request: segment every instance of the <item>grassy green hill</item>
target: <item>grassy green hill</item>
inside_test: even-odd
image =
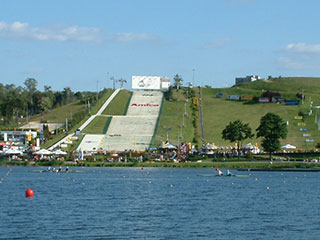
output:
[[[315,118],[314,113],[310,117],[307,115],[309,108],[310,101],[313,101],[313,105],[320,105],[320,78],[277,78],[264,81],[259,81],[251,83],[240,84],[230,88],[216,89],[218,88],[202,88],[202,100],[204,124],[204,132],[205,142],[214,143],[218,145],[231,145],[230,143],[223,140],[221,136],[221,132],[230,121],[239,120],[249,124],[253,131],[258,127],[262,116],[269,112],[275,113],[282,117],[284,121],[288,121],[288,138],[282,141],[283,144],[289,143],[295,145],[300,148],[307,149],[315,148],[316,144],[320,141],[320,131],[317,130],[317,126],[314,122]],[[184,104],[183,92],[174,92],[173,101],[165,101],[164,104],[159,128],[156,139],[165,139],[165,132],[160,126],[170,125],[174,126],[172,132],[169,136],[170,141],[176,142],[178,130],[182,120],[181,113]],[[261,96],[262,92],[267,90],[280,92],[281,96],[287,99],[296,99],[296,93],[304,93],[306,97],[303,105],[293,106],[287,106],[283,104],[269,103],[264,103],[248,104],[248,102],[236,101],[231,101],[226,99],[228,95],[234,94],[242,96],[247,95],[251,95],[257,97]],[[194,127],[188,128],[183,129],[183,136],[189,136],[183,141],[191,141],[195,135]],[[306,137],[302,137],[301,127],[308,128],[308,132],[315,141],[314,143],[305,143]],[[300,113],[306,114],[303,121],[294,119]],[[260,144],[260,139],[254,138],[247,142],[256,143]],[[216,98],[216,93],[224,93],[224,98]],[[302,127],[300,124],[306,124]],[[180,103],[176,100],[180,99]]]
[[[30,118],[29,121],[39,121],[58,122],[65,122],[67,117],[69,120],[76,114],[82,111],[86,110],[87,106],[86,104],[82,104],[78,101],[73,103],[72,103],[59,107],[56,108],[38,115],[36,115]],[[91,114],[95,114],[106,100],[107,99],[108,99],[113,92],[113,90],[107,90],[91,109]]]
[[[282,143],[289,143],[305,149],[314,148],[316,144],[319,140],[320,134],[314,121],[314,113],[310,118],[307,114],[309,109],[310,100],[315,106],[320,104],[320,78],[278,78],[265,81],[258,81],[251,83],[240,84],[228,89],[217,89],[203,88],[204,121],[206,142],[214,142],[221,145],[228,143],[221,139],[221,131],[229,122],[238,119],[250,124],[251,128],[255,130],[259,125],[261,117],[268,112],[272,112],[277,114],[285,120],[289,122],[287,139],[283,140]],[[282,97],[289,99],[296,99],[296,93],[305,93],[305,100],[303,105],[293,106],[286,106],[282,104],[267,103],[253,104],[247,104],[244,102],[229,101],[225,99],[219,99],[215,97],[216,93],[221,92],[225,94],[252,95],[258,97],[266,90],[279,92]],[[301,127],[308,128],[312,138],[315,139],[315,143],[306,143],[305,140],[307,138],[302,136]],[[305,114],[303,121],[294,119],[300,112]],[[259,142],[259,139],[252,139],[251,142]],[[305,124],[305,126],[301,126],[298,124]]]
[[[30,121],[39,121],[58,122],[65,122],[66,118],[71,119],[73,115],[86,109],[86,104],[80,104],[80,101],[78,101],[73,103],[62,106],[49,111],[45,113],[40,114],[30,118]]]
[[[300,131],[301,126],[297,125],[302,120],[295,120],[294,117],[298,116],[299,112],[307,112],[308,104],[295,106],[287,106],[283,104],[268,103],[250,104],[245,104],[244,102],[230,101],[223,98],[216,98],[215,95],[216,90],[207,88],[202,89],[203,99],[203,110],[204,122],[205,142],[213,142],[219,145],[228,145],[230,144],[221,138],[221,132],[230,121],[240,120],[245,123],[249,123],[250,127],[254,130],[259,126],[261,117],[268,112],[271,112],[277,114],[285,121],[289,121],[287,138],[281,142],[285,143],[289,143],[297,146],[303,148],[309,147],[310,148],[314,146],[314,144],[308,144],[311,146],[306,146],[305,139]],[[318,139],[320,135],[316,128],[317,127],[314,123],[314,116],[309,117],[305,117],[304,122],[312,135],[313,138]],[[250,142],[254,143],[259,142],[259,139],[251,139]]]
[[[83,131],[84,133],[89,134],[104,134],[106,133],[111,120],[111,117],[101,116],[96,116],[93,120]]]

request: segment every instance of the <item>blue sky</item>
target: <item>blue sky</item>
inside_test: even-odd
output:
[[[176,0],[63,0],[48,1],[38,0],[1,0],[0,15],[0,82],[6,84],[14,84],[22,86],[25,79],[31,77],[38,80],[40,91],[47,84],[55,90],[61,90],[65,87],[71,87],[73,91],[95,91],[104,87],[113,87],[109,77],[123,78],[129,81],[125,88],[130,88],[132,75],[156,75],[173,77],[177,73],[181,75],[185,83],[194,81],[195,85],[209,85],[213,87],[225,87],[234,85],[234,78],[254,74],[262,76],[301,76],[320,77],[320,37],[318,12],[320,8],[320,1],[314,0],[303,1],[299,0]]]

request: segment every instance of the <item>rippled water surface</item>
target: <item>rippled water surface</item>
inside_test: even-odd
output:
[[[10,168],[0,167],[0,176],[3,180],[0,186],[0,239],[320,239],[320,173],[264,172],[235,172],[251,176],[237,178],[196,176],[200,174],[214,173],[212,169],[190,169],[146,168],[142,170],[138,168],[77,168],[83,173],[41,173],[32,171],[40,168],[14,167]],[[32,188],[35,193],[33,198],[25,198],[26,188]]]

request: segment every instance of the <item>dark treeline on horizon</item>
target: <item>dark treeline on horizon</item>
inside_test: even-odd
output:
[[[15,121],[22,116],[25,117],[29,117],[33,115],[48,111],[48,110],[68,104],[79,100],[79,104],[85,104],[89,102],[93,105],[97,99],[97,93],[91,92],[73,92],[70,87],[66,87],[61,91],[53,91],[51,86],[44,86],[44,91],[37,90],[38,83],[36,79],[32,78],[27,78],[24,83],[24,86],[17,86],[14,84],[4,84],[0,83],[0,113],[1,119],[3,124],[7,124],[13,121]]]

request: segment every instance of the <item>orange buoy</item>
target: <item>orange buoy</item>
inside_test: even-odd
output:
[[[33,197],[34,193],[34,191],[33,190],[29,188],[30,189],[27,189],[25,193],[26,195],[26,197]]]

